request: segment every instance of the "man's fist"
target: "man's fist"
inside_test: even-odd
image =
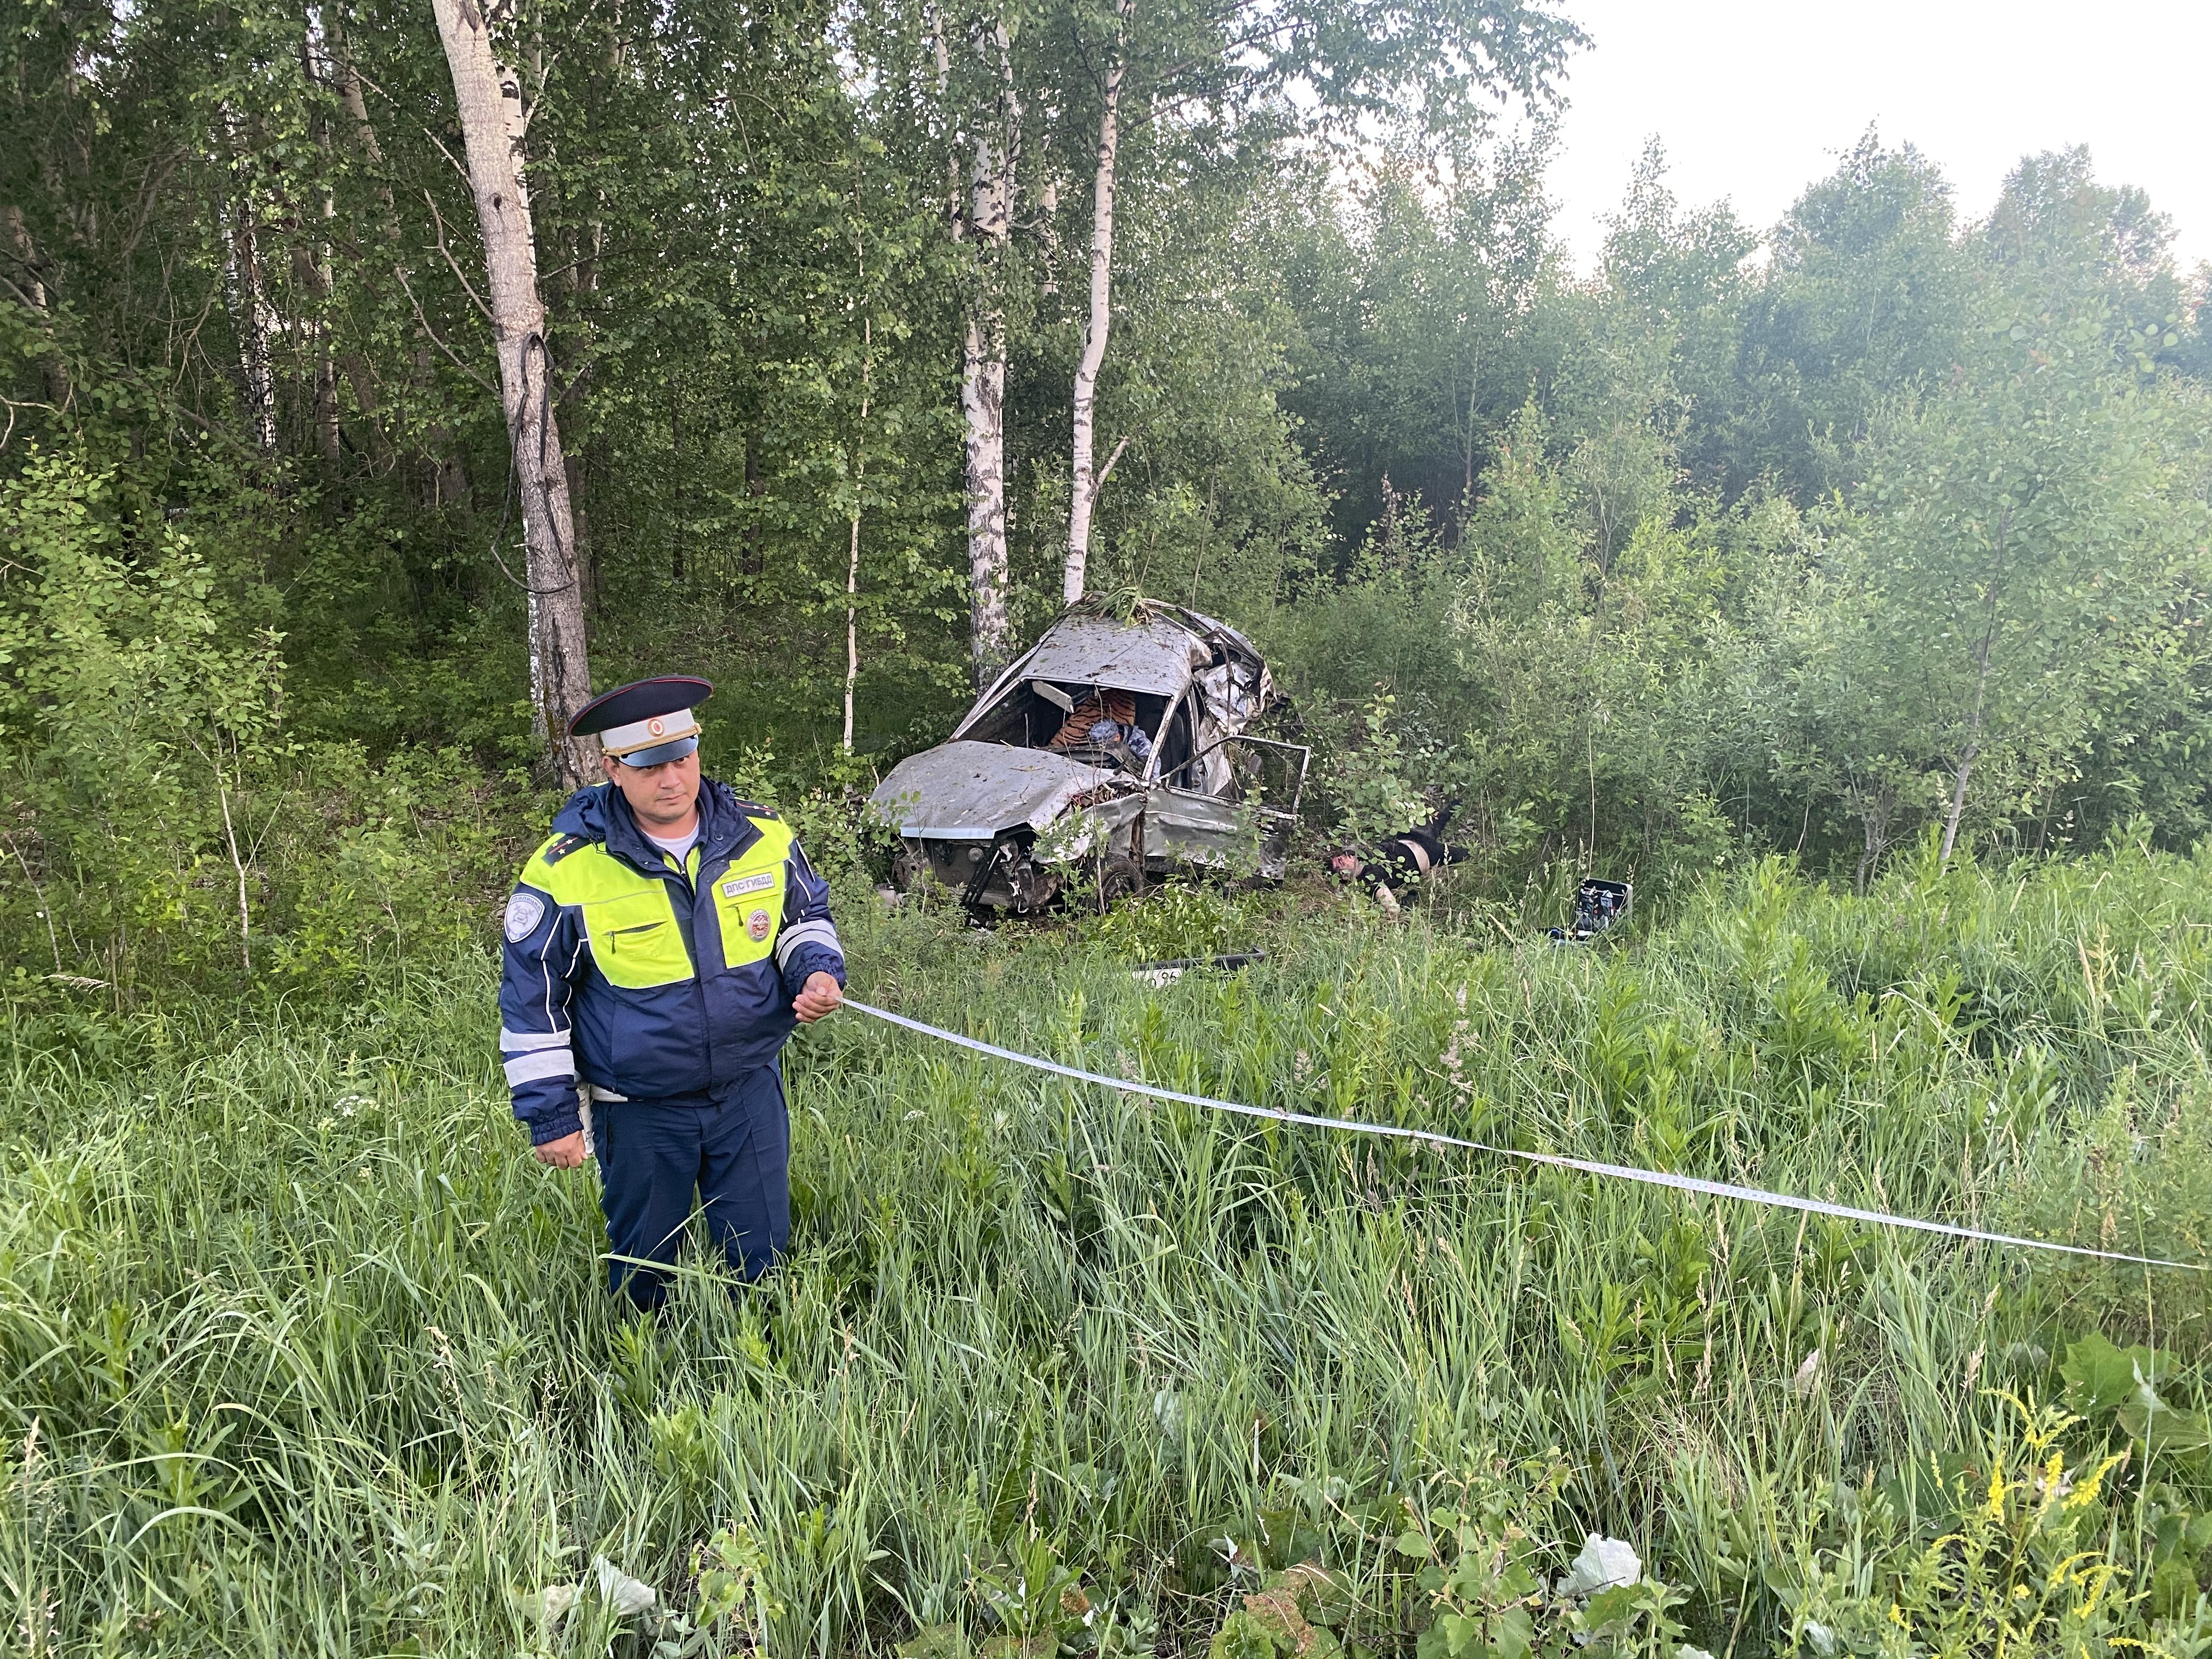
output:
[[[581,1166],[586,1156],[584,1135],[580,1131],[532,1148],[535,1158],[543,1164],[559,1169],[573,1169]]]
[[[834,975],[823,971],[817,971],[810,975],[793,1005],[795,1014],[801,1023],[810,1024],[837,1009],[842,1002],[842,990]]]

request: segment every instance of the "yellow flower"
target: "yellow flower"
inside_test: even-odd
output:
[[[2069,1510],[2085,1506],[2097,1499],[2103,1478],[2117,1466],[2126,1462],[2127,1453],[2122,1452],[2106,1457],[2093,1473],[2079,1480],[2063,1499],[2062,1508]]]

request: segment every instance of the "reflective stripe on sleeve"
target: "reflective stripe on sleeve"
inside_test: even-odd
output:
[[[574,1077],[575,1071],[572,1053],[567,1046],[556,1049],[545,1049],[506,1062],[504,1067],[506,1080],[512,1085],[545,1079]]]
[[[775,948],[775,959],[780,969],[787,963],[790,955],[796,948],[804,944],[819,944],[842,955],[842,949],[833,925],[826,920],[814,920],[799,923],[782,930]]]
[[[499,1045],[505,1052],[520,1053],[556,1047],[566,1048],[570,1044],[571,1033],[566,1030],[543,1032],[518,1031],[502,1027],[499,1035]]]

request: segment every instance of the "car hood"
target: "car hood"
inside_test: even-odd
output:
[[[1110,783],[1134,781],[1118,771],[1088,765],[1048,750],[1024,749],[994,743],[955,740],[910,757],[894,769],[872,794],[871,804],[902,836],[912,839],[988,841],[1018,827],[1041,830],[1058,818],[1081,795]]]

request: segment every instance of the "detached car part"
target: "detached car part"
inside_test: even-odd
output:
[[[1632,884],[1594,878],[1583,881],[1577,890],[1569,927],[1548,929],[1549,937],[1556,942],[1583,942],[1626,921],[1632,907],[1633,889]]]

